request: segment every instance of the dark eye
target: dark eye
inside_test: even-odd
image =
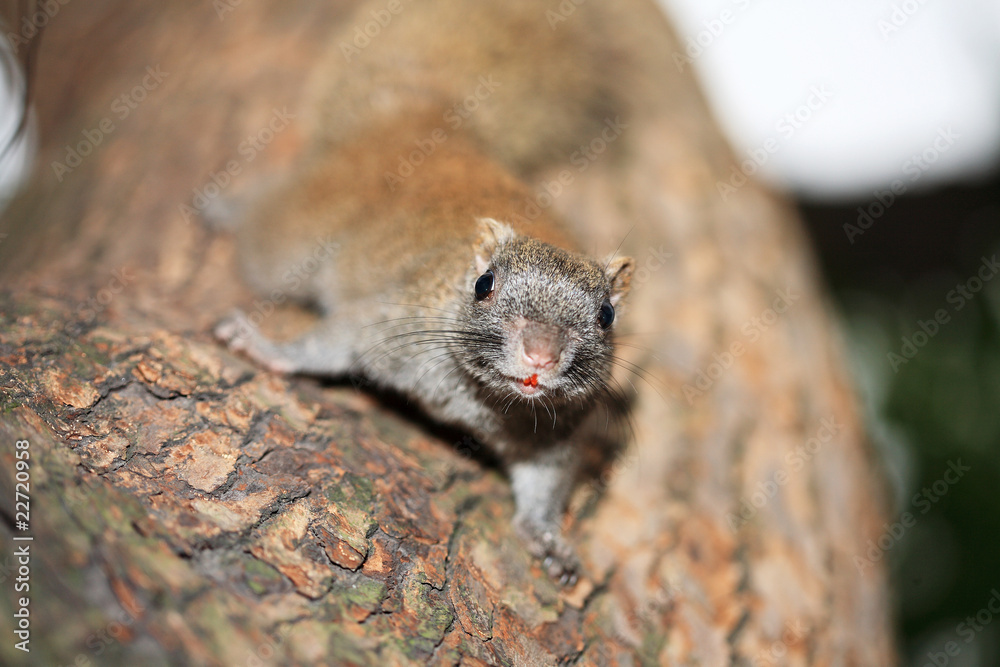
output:
[[[615,317],[615,311],[614,307],[609,300],[605,299],[600,308],[598,316],[598,321],[601,327],[605,329],[609,328],[613,322]]]
[[[481,301],[491,296],[494,289],[494,275],[492,270],[488,270],[476,280],[474,289],[476,300]]]

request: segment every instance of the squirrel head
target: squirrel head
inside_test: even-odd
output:
[[[481,219],[479,240],[465,286],[465,318],[469,336],[477,342],[461,352],[462,365],[487,389],[529,399],[544,397],[557,402],[589,397],[606,388],[613,360],[612,336],[618,307],[628,290],[635,262],[625,257],[611,258],[605,264],[514,232],[508,225],[491,219]]]

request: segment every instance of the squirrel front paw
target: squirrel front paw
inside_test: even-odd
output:
[[[213,331],[215,338],[224,343],[232,350],[243,350],[252,336],[259,333],[256,328],[249,320],[242,310],[237,309],[217,324]]]
[[[515,520],[515,527],[519,535],[532,555],[542,561],[543,566],[549,576],[564,586],[572,586],[576,584],[581,568],[580,562],[576,555],[574,548],[562,537],[557,526],[553,525],[541,526],[527,519]]]
[[[288,374],[296,371],[296,366],[283,352],[280,347],[269,340],[261,333],[259,329],[242,311],[237,309],[215,327],[213,332],[216,338],[223,342],[232,350],[242,352],[270,370],[279,373]]]

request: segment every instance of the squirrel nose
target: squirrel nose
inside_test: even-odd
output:
[[[541,347],[543,346],[529,348],[526,344],[522,354],[522,359],[525,364],[531,367],[541,369],[547,369],[553,367],[556,361],[556,356],[550,347]]]
[[[551,368],[555,366],[561,353],[561,348],[559,332],[556,327],[535,322],[529,321],[523,330],[522,345],[522,363],[531,368],[542,370]]]

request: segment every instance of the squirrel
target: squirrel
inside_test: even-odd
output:
[[[634,260],[613,253],[599,259],[583,254],[563,223],[547,208],[530,219],[515,212],[534,196],[530,177],[546,167],[565,165],[573,151],[630,108],[625,88],[635,86],[629,30],[644,19],[629,8],[564,2],[549,8],[534,1],[431,0],[419,3],[380,1],[362,4],[331,39],[329,52],[317,65],[303,111],[312,119],[307,153],[289,176],[266,188],[233,226],[243,273],[253,287],[265,293],[289,288],[289,267],[302,266],[321,246],[335,248],[297,274],[293,297],[315,304],[322,319],[299,339],[279,343],[268,339],[240,313],[219,324],[215,335],[273,371],[343,377],[357,373],[379,387],[403,393],[435,420],[467,431],[495,452],[508,472],[515,502],[514,527],[550,576],[564,584],[576,583],[581,563],[559,529],[579,467],[581,442],[595,421],[596,404],[622,398],[612,378],[616,321],[633,273]]]

